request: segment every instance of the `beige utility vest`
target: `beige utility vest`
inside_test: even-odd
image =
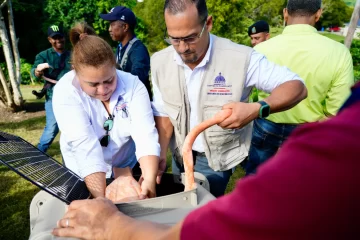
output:
[[[252,49],[245,46],[236,44],[227,39],[217,37],[212,34],[213,43],[210,61],[205,65],[206,69],[202,79],[198,79],[201,83],[201,87],[198,92],[199,96],[197,116],[200,122],[213,117],[217,112],[221,110],[223,105],[232,102],[239,102],[241,98],[243,90]],[[174,127],[174,134],[170,146],[176,161],[182,163],[182,147],[186,136],[189,131],[190,121],[190,105],[188,100],[185,76],[183,67],[178,65],[174,59],[175,49],[171,46],[153,55],[151,59],[151,68],[152,76],[160,91],[164,102],[164,110],[168,115]],[[223,129],[216,125],[209,128],[203,134],[203,143],[207,159],[211,168],[216,171],[222,171],[230,169],[240,163],[247,156],[251,138],[251,123],[242,129],[235,130]]]

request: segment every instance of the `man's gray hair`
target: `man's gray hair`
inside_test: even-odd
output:
[[[208,12],[205,0],[166,0],[165,3],[164,8],[164,12],[167,11],[171,14],[173,15],[184,12],[190,4],[195,4],[196,7],[198,12],[199,20],[201,22],[205,21],[208,15]]]
[[[321,0],[288,0],[287,7],[286,6],[289,15],[292,16],[311,16],[315,14],[321,7]]]

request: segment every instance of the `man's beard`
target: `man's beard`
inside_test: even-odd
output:
[[[184,52],[186,53],[180,54],[180,56],[184,63],[194,63],[198,60],[198,56],[194,51],[193,53],[189,52],[190,53]],[[182,55],[185,54],[190,54],[186,56],[191,56],[191,58],[186,58]]]

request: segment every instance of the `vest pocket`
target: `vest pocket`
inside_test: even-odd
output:
[[[167,103],[168,102],[164,102],[164,109],[165,111],[168,115],[174,127],[180,133],[180,115],[181,106],[179,106]]]
[[[206,133],[209,137],[222,135],[224,134],[226,135],[235,133],[234,132],[234,130],[230,129],[224,129],[217,125],[214,125],[204,131],[206,132]],[[206,120],[214,117],[215,114],[222,110],[222,106],[210,105],[204,105],[203,112],[203,119]]]

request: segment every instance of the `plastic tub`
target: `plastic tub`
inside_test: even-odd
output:
[[[193,190],[184,192],[183,177],[170,174],[164,174],[162,180],[161,184],[157,186],[157,191],[158,197],[152,199],[148,199],[127,203],[117,204],[118,209],[125,214],[134,218],[144,220],[170,225],[174,225],[185,217],[188,213],[202,205],[216,198],[209,193],[209,184],[206,178],[201,173],[195,173],[195,179],[198,187]],[[57,221],[62,218],[66,210],[66,204],[58,199],[43,191],[41,191],[33,197],[30,207],[30,225],[31,231],[29,240],[67,239],[71,238],[60,238],[54,237],[51,233],[52,229],[56,227]]]

